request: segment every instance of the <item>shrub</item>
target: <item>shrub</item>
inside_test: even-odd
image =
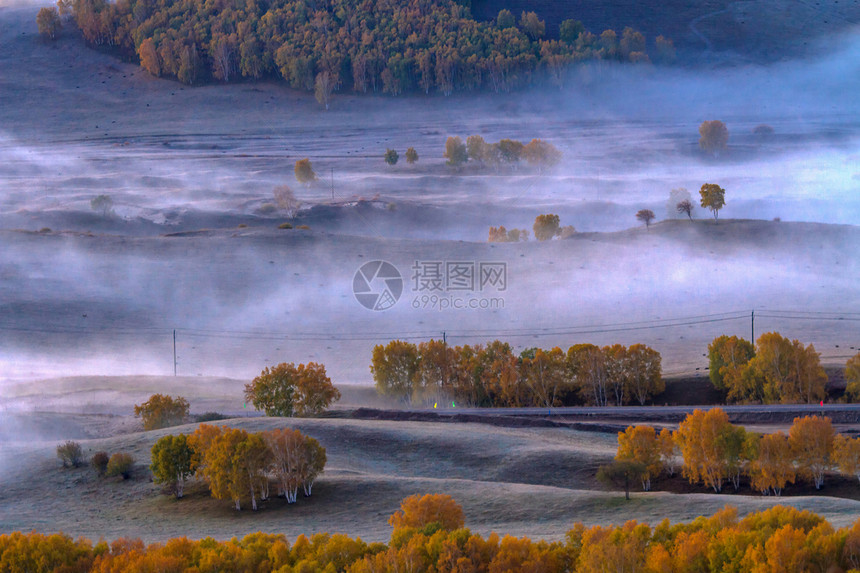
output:
[[[303,230],[310,230],[310,227],[307,225],[300,225],[296,228],[298,229]]]
[[[134,458],[129,454],[120,452],[112,455],[109,460],[106,469],[106,476],[110,477],[121,475],[125,481],[130,478],[131,471],[134,463]]]
[[[278,226],[279,229],[293,229],[293,225],[289,223],[283,223]]]
[[[63,467],[79,467],[83,462],[83,456],[81,447],[79,443],[72,441],[66,441],[65,443],[58,445],[56,451],[63,464]]]
[[[106,472],[110,457],[108,453],[103,451],[99,451],[92,456],[91,461],[91,466],[95,469],[99,476],[104,476]]]
[[[214,421],[224,420],[229,418],[229,416],[216,412],[206,412],[201,414],[194,416],[195,421],[199,423]]]

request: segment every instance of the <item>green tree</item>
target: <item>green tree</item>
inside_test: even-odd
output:
[[[559,36],[560,40],[570,45],[574,45],[579,38],[586,30],[582,22],[576,20],[568,19],[563,21],[562,21],[559,27]]]
[[[709,209],[713,214],[715,221],[717,220],[719,210],[725,206],[725,190],[716,184],[707,183],[702,185],[700,192],[700,205],[705,208]]]
[[[614,461],[610,464],[602,466],[598,469],[597,476],[598,481],[612,487],[622,487],[625,492],[625,499],[629,500],[630,486],[631,482],[642,481],[647,473],[646,465],[640,462],[630,459]]]
[[[498,28],[502,30],[515,27],[516,25],[516,21],[514,16],[512,12],[506,9],[499,10],[496,20],[496,24]]]
[[[723,122],[718,120],[705,121],[700,125],[699,130],[700,137],[699,144],[701,149],[716,156],[727,147],[729,136],[728,130]]]
[[[415,380],[419,365],[419,358],[417,348],[413,343],[393,339],[388,345],[378,345],[373,348],[372,362],[370,367],[378,393],[384,395],[391,396],[408,403],[412,402]]]
[[[646,229],[650,227],[651,222],[655,219],[655,215],[652,210],[646,209],[641,209],[636,214],[636,219],[646,224]]]
[[[110,196],[101,194],[93,198],[90,202],[91,207],[93,211],[101,212],[102,216],[106,217],[113,212],[113,202]]]
[[[178,435],[166,435],[159,439],[153,446],[151,450],[151,461],[150,468],[153,474],[154,483],[166,483],[177,498],[183,498],[185,482],[193,473],[193,457],[194,453],[185,434]]]
[[[742,388],[732,388],[740,378],[740,372],[755,355],[754,346],[747,340],[734,336],[723,335],[714,339],[708,347],[709,369],[709,378],[716,389],[730,393],[739,400],[756,399],[755,395],[749,395]]]
[[[409,147],[405,153],[405,157],[408,164],[413,164],[417,162],[419,158],[418,154],[414,147]]]
[[[160,429],[181,424],[187,420],[189,413],[189,402],[181,396],[174,397],[160,394],[155,394],[142,404],[134,406],[134,416],[142,418],[145,431]]]
[[[466,162],[468,158],[468,154],[466,146],[458,135],[453,137],[448,137],[446,141],[444,156],[447,160],[448,166],[456,167]]]
[[[399,155],[397,151],[393,149],[387,149],[384,155],[384,159],[387,164],[392,166],[396,165],[399,159]]]
[[[554,214],[544,214],[536,217],[533,227],[534,236],[537,241],[545,241],[550,240],[558,234],[559,230],[559,224],[560,220],[558,215]]]
[[[317,179],[316,174],[313,169],[309,158],[305,158],[296,161],[294,171],[296,179],[301,183],[309,184]]]
[[[55,40],[58,36],[62,26],[60,16],[56,7],[44,7],[39,10],[36,19],[38,31],[41,36],[46,39]]]

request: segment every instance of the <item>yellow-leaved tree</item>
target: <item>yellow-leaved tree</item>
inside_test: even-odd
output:
[[[692,483],[702,482],[719,493],[725,480],[730,478],[736,490],[739,486],[739,480],[741,469],[741,456],[746,430],[730,423],[727,414],[720,407],[705,411],[697,409],[682,421],[674,435],[684,460],[682,475]]]
[[[623,432],[618,432],[618,447],[615,457],[617,461],[630,460],[638,462],[645,466],[646,471],[641,477],[643,491],[650,491],[651,479],[660,473],[663,467],[661,455],[660,443],[655,429],[651,426],[630,426]]]
[[[754,441],[748,439],[748,444],[755,444],[749,449],[750,461],[749,472],[751,480],[751,486],[766,495],[771,492],[779,497],[787,483],[795,483],[795,470],[792,450],[787,436],[781,432],[771,434],[768,434]]]
[[[800,476],[812,480],[817,490],[822,487],[824,479],[824,472],[829,468],[835,435],[831,419],[827,417],[811,416],[805,416],[801,418],[795,418],[789,432],[789,441]]]

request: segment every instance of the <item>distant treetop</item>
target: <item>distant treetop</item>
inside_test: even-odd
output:
[[[524,12],[518,17],[504,9],[495,21],[479,22],[473,19],[468,8],[452,0],[331,0],[322,4],[308,0],[278,0],[236,3],[162,0],[60,0],[64,9],[70,5],[76,22],[88,44],[110,46],[139,61],[153,75],[175,78],[186,84],[280,77],[296,89],[311,91],[327,106],[331,92],[346,88],[358,92],[382,92],[394,95],[415,91],[444,93],[480,89],[504,92],[531,84],[548,74],[554,84],[560,82],[560,70],[571,64],[589,60],[647,61],[645,36],[628,27],[621,35],[609,30],[597,37],[574,20],[565,22],[558,41],[545,39],[546,25],[535,12]]]

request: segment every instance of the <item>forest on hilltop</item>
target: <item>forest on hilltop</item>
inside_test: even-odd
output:
[[[112,47],[127,57],[139,59],[141,66],[154,75],[175,78],[186,84],[280,77],[296,89],[315,91],[321,101],[337,90],[350,89],[360,93],[381,92],[393,95],[417,91],[449,95],[455,91],[482,90],[505,92],[543,80],[561,86],[566,69],[573,63],[594,60],[637,62],[671,61],[675,54],[671,40],[659,36],[649,50],[644,35],[630,27],[619,34],[610,29],[596,35],[572,18],[560,23],[558,39],[547,39],[546,24],[533,12],[524,12],[518,17],[504,9],[493,22],[476,22],[468,8],[451,0],[362,0],[358,2],[299,0],[148,0],[58,0],[61,14],[71,14],[89,45]]]

